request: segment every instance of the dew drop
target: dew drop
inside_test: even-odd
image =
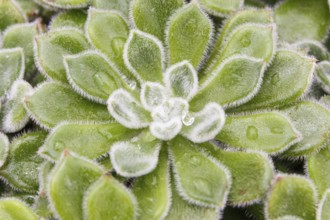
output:
[[[126,40],[125,38],[121,37],[117,37],[115,38],[111,41],[111,47],[114,53],[112,53],[116,56],[114,57],[118,57],[121,56]]]
[[[280,82],[280,78],[279,74],[275,73],[277,74],[272,75],[271,78],[271,84],[274,85],[278,84],[279,80]]]
[[[271,127],[271,132],[275,134],[283,134],[284,132],[283,128],[279,127],[273,127],[272,129]]]
[[[248,139],[252,140],[256,140],[258,137],[258,129],[254,126],[248,126],[247,130],[246,131],[246,135]]]
[[[200,179],[202,178],[199,179],[195,179],[193,183],[196,190],[197,190],[205,195],[210,196],[212,195],[212,191],[208,181],[204,179]]]
[[[248,47],[251,43],[251,40],[248,38],[243,38],[241,41],[241,45],[244,47]]]
[[[192,115],[192,114],[188,112],[184,112],[182,115],[182,121],[184,125],[189,126],[190,126],[194,123],[195,119]]]
[[[190,163],[194,165],[200,165],[201,161],[200,160],[197,156],[192,156],[190,159]]]
[[[153,185],[153,186],[157,184],[157,178],[154,176],[151,181],[151,185]]]
[[[100,128],[96,130],[98,131],[97,132],[102,136],[107,139],[111,139],[112,138],[112,134],[111,133],[108,129],[104,128]]]
[[[64,143],[62,142],[56,142],[54,145],[54,150],[59,151],[63,149],[64,147]]]
[[[133,90],[135,90],[137,86],[137,83],[134,81],[128,81],[128,86]]]

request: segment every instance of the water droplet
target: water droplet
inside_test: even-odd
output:
[[[112,135],[108,128],[104,128],[102,127],[98,129],[97,128],[97,132],[102,136],[107,139],[111,139],[112,137]]]
[[[195,120],[195,116],[194,118],[191,113],[187,112],[184,112],[182,115],[182,121],[184,125],[189,126],[193,124]]]
[[[271,77],[271,84],[274,85],[278,84],[279,80],[280,82],[280,78],[279,74],[275,73],[277,74],[273,74]]]
[[[212,191],[208,181],[204,179],[200,178],[201,179],[195,179],[193,182],[193,186],[194,184],[195,189],[207,196],[211,196],[212,195]]]
[[[64,147],[64,143],[60,141],[61,142],[56,142],[54,145],[54,150],[59,151],[61,151]]]
[[[124,37],[115,37],[117,38],[113,38],[111,42],[111,47],[114,53],[112,53],[116,56],[114,57],[117,57],[121,56],[126,40]]]
[[[192,156],[190,159],[190,163],[194,165],[200,165],[201,161],[197,156]]]
[[[284,133],[284,129],[280,127],[273,127],[272,129],[271,127],[271,132],[275,134],[283,134]]]
[[[157,184],[157,178],[154,176],[151,181],[151,185],[153,185],[153,186]]]
[[[128,81],[128,86],[133,90],[135,90],[137,86],[137,83],[134,81]]]
[[[241,44],[243,47],[247,47],[250,46],[251,42],[252,41],[248,38],[244,38],[241,40]]]
[[[247,130],[246,131],[246,135],[248,139],[252,140],[256,140],[258,137],[258,129],[254,126],[248,126]]]
[[[95,74],[93,77],[94,81],[98,86],[100,90],[101,90],[105,93],[108,94],[112,91],[115,86],[114,84],[116,84],[105,74],[107,73],[98,73],[100,74]]]

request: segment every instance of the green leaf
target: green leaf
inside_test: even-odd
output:
[[[301,40],[303,41],[299,41],[293,45],[304,51],[310,55],[315,57],[318,61],[328,60],[330,55],[327,49],[323,44],[318,41],[312,40]]]
[[[228,106],[237,106],[250,100],[258,92],[264,73],[265,66],[263,60],[237,55],[239,56],[234,56],[226,60],[217,67],[208,77],[203,79],[200,83],[200,88],[198,92],[191,101],[190,106],[193,110],[199,110],[209,102],[215,102],[221,105]]]
[[[53,213],[50,208],[48,198],[47,198],[45,193],[44,192],[40,194],[42,195],[38,195],[37,199],[36,197],[35,200],[35,201],[33,205],[33,209],[36,214],[42,219],[54,219]]]
[[[116,172],[122,176],[127,177],[136,177],[144,175],[149,173],[154,170],[157,165],[159,157],[159,153],[162,146],[162,142],[154,137],[149,131],[143,131],[141,134],[135,137],[130,140],[117,142],[111,146],[110,155],[111,161],[114,168]]]
[[[0,219],[13,220],[37,220],[38,218],[26,204],[15,198],[2,198],[0,201]]]
[[[308,101],[303,101],[285,110],[285,113],[288,115],[296,129],[302,133],[303,139],[298,143],[293,146],[287,151],[285,153],[286,156],[304,156],[312,153],[320,149],[328,140],[330,136],[330,111],[319,103]]]
[[[64,151],[62,157],[55,167],[51,174],[49,179],[48,190],[49,198],[53,207],[56,211],[58,217],[63,220],[79,220],[83,219],[83,198],[86,191],[96,180],[98,180],[104,171],[97,165],[93,163],[82,158],[76,156],[68,151]]]
[[[10,48],[21,47],[23,50],[25,57],[25,71],[28,75],[25,76],[25,78],[31,77],[32,72],[34,72],[36,68],[34,63],[33,44],[34,37],[38,35],[40,30],[40,20],[36,21],[32,23],[20,24],[13,25],[6,29],[6,30],[3,35],[3,48]]]
[[[311,83],[315,66],[315,59],[311,58],[290,50],[282,49],[283,50],[278,50],[272,63],[266,71],[264,75],[263,82],[259,91],[253,99],[247,103],[235,109],[234,111],[238,111],[253,110],[263,108],[267,108],[282,107],[298,100],[303,96],[308,89]]]
[[[324,194],[320,203],[318,206],[317,215],[317,220],[326,220],[330,218],[330,190],[327,190]]]
[[[150,113],[146,111],[137,99],[131,94],[127,91],[123,89],[119,89],[112,93],[107,102],[108,109],[112,117],[114,117],[118,122],[124,126],[129,128],[136,129],[143,128],[148,126],[151,120]]]
[[[38,149],[42,144],[46,137],[46,133],[42,131],[36,132],[31,132],[14,139],[11,143],[9,149],[8,157],[6,162],[0,170],[0,175],[7,180],[10,185],[11,186],[18,191],[35,192],[37,191],[39,186],[38,177],[38,169],[41,164],[43,160],[37,153]]]
[[[162,81],[162,76],[164,60],[165,56],[164,51],[162,44],[158,39],[153,36],[138,30],[133,30],[130,34],[124,48],[124,61],[126,65],[135,76],[140,82],[149,81]]]
[[[18,131],[24,128],[28,122],[29,118],[26,110],[24,107],[23,103],[25,96],[32,92],[33,90],[32,86],[27,82],[22,80],[16,80],[13,84],[9,92],[8,93],[6,98],[7,98],[6,102],[4,106],[4,117],[2,123],[2,129],[8,133],[13,133]]]
[[[326,106],[330,106],[330,95],[325,95],[320,99],[320,103],[322,103],[326,105]]]
[[[42,35],[37,36],[35,39],[34,51],[35,55],[35,61],[39,71],[43,73],[46,77],[63,82],[67,82],[64,64],[63,61],[63,56],[67,55],[76,54],[88,49],[90,46],[87,40],[83,34],[77,29],[64,27],[66,28],[52,30]]]
[[[128,16],[129,12],[130,2],[130,0],[92,0],[92,4],[95,8],[102,9],[113,10],[117,10],[124,14],[126,16]]]
[[[95,47],[108,56],[110,60],[120,71],[124,75],[129,78],[133,78],[132,74],[126,67],[123,58],[123,52],[124,46],[129,34],[129,28],[127,23],[125,19],[118,13],[114,11],[103,10],[99,9],[90,8],[88,12],[88,18],[85,27],[87,36],[89,40]]]
[[[266,152],[270,154],[274,154],[285,151],[291,146],[300,141],[302,137],[299,131],[298,132],[289,119],[282,114],[275,112],[262,112],[264,113],[259,113],[237,116],[227,116],[225,126],[217,136],[216,139],[232,147],[243,149],[257,150]]]
[[[179,8],[184,5],[184,0],[168,0],[164,1],[154,0],[134,0],[131,7],[133,20],[136,27],[141,30],[145,32],[149,33],[155,36],[163,42],[165,42],[165,30],[167,22],[172,14]]]
[[[65,9],[80,8],[84,8],[88,5],[90,1],[88,0],[41,0],[42,2],[43,3],[52,7]]]
[[[233,0],[229,1],[225,0],[198,0],[202,7],[204,9],[211,14],[216,16],[223,17],[226,15],[228,15],[233,12],[237,10],[243,6],[244,4],[244,0]]]
[[[278,174],[271,189],[271,191],[268,197],[265,212],[266,210],[266,219],[274,219],[285,216],[289,215],[298,217],[305,220],[315,220],[316,216],[316,193],[314,188],[311,182],[303,176]]]
[[[48,82],[39,86],[31,96],[25,98],[25,106],[28,111],[30,115],[37,123],[43,127],[47,128],[51,128],[64,121],[90,121],[103,122],[111,120],[111,118],[105,106],[103,105],[94,103],[87,100],[75,93],[72,89],[65,85],[59,83],[53,82]]]
[[[142,104],[144,108],[150,111],[151,111],[156,107],[162,104],[168,97],[167,91],[165,89],[160,83],[148,82],[147,82],[143,84],[142,87],[140,94],[140,99]]]
[[[314,183],[319,196],[320,199],[324,194],[329,187],[330,189],[330,176],[328,172],[328,171],[330,167],[330,145],[328,144],[327,143],[326,147],[319,152],[310,156],[307,160],[307,167],[308,175]]]
[[[84,211],[86,219],[95,220],[109,220],[124,219],[122,220],[136,219],[137,206],[134,197],[130,191],[124,186],[116,180],[111,176],[107,175],[103,175],[99,180],[89,187],[87,192],[84,197]]]
[[[231,177],[226,167],[221,164],[200,151],[196,145],[189,141],[179,136],[169,142],[169,148],[176,180],[176,186],[184,200],[190,203],[203,206],[216,208],[217,207],[224,207],[226,203],[228,194],[231,184]]]
[[[53,30],[57,28],[69,27],[76,28],[81,29],[79,30],[84,30],[85,23],[87,19],[87,14],[85,11],[81,10],[68,10],[70,11],[65,11],[58,14],[53,17],[49,25],[49,29]]]
[[[330,22],[330,15],[329,8],[328,4],[326,0],[288,0],[281,3],[275,10],[275,20],[277,24],[278,28],[279,37],[283,40],[290,42],[294,42],[300,40],[308,39],[320,41],[326,37],[327,35]]]
[[[9,147],[9,141],[8,137],[4,134],[0,132],[0,168],[2,167],[6,160],[8,155]]]
[[[181,97],[187,100],[190,100],[196,93],[198,89],[198,78],[197,73],[193,66],[188,62],[190,61],[183,61],[172,66],[164,73],[163,80],[168,91],[171,91],[172,95],[177,97]]]
[[[319,81],[322,88],[325,92],[330,93],[330,62],[328,61],[323,61],[318,63],[317,62],[315,75],[317,80]]]
[[[228,198],[230,204],[237,206],[244,206],[261,201],[265,196],[269,190],[274,173],[274,168],[272,162],[269,157],[265,154],[258,152],[247,152],[233,151],[223,150],[217,146],[209,143],[204,143],[206,144],[202,144],[203,149],[206,149],[214,158],[218,160],[226,166],[227,166],[232,176],[233,181]]]
[[[146,219],[153,220],[164,219],[168,212],[171,206],[171,194],[170,178],[168,158],[166,150],[163,148],[160,154],[159,162],[155,170],[147,175],[144,176],[137,179],[134,183],[132,190],[137,199],[139,206],[140,211],[138,219]]]
[[[114,91],[120,88],[124,88],[129,89],[119,72],[113,66],[104,55],[96,51],[87,51],[76,55],[64,56],[64,63],[66,70],[67,77],[70,84],[74,89],[76,91],[83,96],[93,101],[105,104],[110,94]]]
[[[88,123],[61,123],[52,130],[45,141],[44,146],[38,151],[43,155],[52,160],[58,160],[63,150],[67,149],[80,155],[90,159],[94,159],[105,154],[110,150],[110,146],[115,142],[127,136],[131,131],[117,123],[102,124]]]
[[[196,2],[192,2],[176,11],[174,15],[170,19],[168,23],[168,28],[166,31],[166,39],[168,47],[169,59],[169,64],[174,64],[182,61],[187,60],[195,67],[193,68],[198,68],[206,52],[210,41],[213,34],[213,28],[212,23],[204,12],[200,8]]]
[[[1,49],[0,52],[0,98],[3,97],[10,88],[13,82],[18,79],[22,79],[24,74],[25,69],[24,58],[24,53],[22,48],[15,48],[11,49]]]
[[[0,21],[1,19],[0,27],[0,31],[2,31],[6,29],[9,26],[13,24],[26,22],[27,19],[19,5],[13,0],[2,0],[0,6]]]

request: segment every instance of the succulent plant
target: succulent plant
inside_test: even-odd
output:
[[[330,130],[330,82],[330,57],[326,43],[330,21],[329,3],[324,0],[286,0],[274,5],[277,1],[170,0],[37,0],[33,2],[0,0],[0,29],[1,33],[0,66],[0,176],[1,180],[0,219],[128,219],[244,219],[299,220],[328,219],[330,204],[329,146]]]

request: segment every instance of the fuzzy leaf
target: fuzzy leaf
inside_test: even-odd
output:
[[[13,24],[19,23],[23,23],[27,20],[22,10],[16,2],[12,0],[4,0],[6,1],[1,1],[0,8],[0,16],[1,14],[0,21],[1,19],[0,26],[0,31],[2,31],[6,29],[9,26]]]
[[[165,55],[164,55],[162,43],[156,38],[151,35],[145,33],[137,30],[133,30],[130,34],[128,39],[125,45],[124,52],[124,60],[127,67],[134,73],[135,77],[141,81],[162,81],[162,74],[163,66]]]
[[[1,49],[0,52],[0,98],[3,97],[10,88],[13,82],[18,79],[22,79],[25,70],[23,49],[21,48],[15,48],[11,49]]]
[[[108,109],[112,117],[114,117],[118,122],[126,127],[130,128],[135,129],[143,128],[148,126],[151,120],[149,112],[146,111],[135,97],[125,90],[123,89],[119,89],[112,93],[107,102]]]
[[[215,102],[221,105],[230,106],[235,106],[246,102],[252,98],[258,91],[263,77],[265,65],[263,61],[259,59],[255,59],[244,56],[233,56],[222,63],[206,78],[202,82],[198,92],[191,102],[190,105],[193,110],[198,110],[211,101]]]
[[[320,199],[322,196],[326,191],[326,190],[330,188],[330,176],[328,171],[330,167],[330,145],[328,144],[327,143],[326,147],[319,152],[310,156],[307,161],[307,167],[308,175],[314,183],[319,196]]]
[[[136,211],[137,208],[135,203],[135,199],[130,191],[124,186],[112,177],[113,176],[103,175],[99,180],[89,187],[87,192],[84,197],[84,211],[86,219],[93,220],[98,220],[135,219]]]
[[[144,108],[150,111],[151,111],[156,107],[164,102],[167,97],[167,95],[165,89],[161,84],[157,83],[149,82],[145,82],[147,83],[143,84],[140,94],[140,99],[142,104]]]
[[[41,0],[43,3],[52,7],[59,8],[67,9],[74,8],[84,8],[88,5],[89,1],[90,0]]]
[[[157,167],[159,153],[162,143],[153,136],[146,130],[139,135],[128,141],[123,141],[114,143],[111,147],[110,154],[111,161],[114,168],[121,176],[128,177],[135,177],[144,175],[149,173]]]
[[[18,80],[13,83],[13,84],[8,94],[7,95],[7,99],[4,108],[4,117],[2,123],[2,129],[8,133],[13,133],[18,131],[24,128],[28,122],[29,120],[28,114],[27,114],[26,110],[23,105],[24,98],[27,94],[31,93],[33,89],[31,85],[27,82],[22,80]]]
[[[235,111],[252,110],[260,108],[268,108],[281,107],[289,104],[301,98],[308,88],[312,80],[313,73],[315,68],[315,59],[307,57],[290,50],[278,50],[272,63],[266,71],[264,75],[263,82],[259,91],[253,99],[244,105],[237,108]]]
[[[316,195],[315,190],[313,186],[309,180],[301,176],[295,175],[289,175],[279,174],[276,178],[273,186],[267,200],[266,210],[265,208],[267,219],[275,219],[283,216],[290,215],[299,217],[305,220],[315,220],[316,214]]]
[[[328,60],[330,55],[327,49],[323,44],[318,41],[312,40],[303,40],[294,44],[295,46],[304,51],[310,55],[314,57],[319,61]]]
[[[233,181],[230,192],[228,198],[229,202],[233,205],[240,206],[244,206],[262,200],[269,190],[271,183],[274,174],[272,161],[264,154],[257,152],[251,152],[229,151],[223,150],[217,146],[210,143],[205,143],[201,146],[208,151],[214,158],[218,160],[226,166],[227,166],[232,176]]]
[[[76,28],[81,29],[79,30],[84,30],[84,26],[87,19],[87,15],[85,11],[81,10],[68,10],[70,11],[65,11],[60,13],[52,18],[51,23],[50,21],[49,29],[53,30],[57,28],[69,27]]]
[[[87,98],[101,103],[105,103],[111,93],[119,88],[123,88],[127,87],[121,76],[116,69],[113,68],[112,64],[108,61],[106,57],[99,53],[95,51],[82,52],[84,53],[71,56],[64,56],[64,62],[65,66],[68,80],[71,85],[78,93]]]
[[[217,136],[216,139],[232,147],[242,149],[246,149],[262,151],[272,154],[273,153],[283,152],[286,149],[296,143],[302,138],[300,132],[297,131],[288,118],[281,114],[276,112],[266,112],[262,113],[258,113],[240,116],[227,116],[225,126]]]
[[[46,133],[41,131],[24,134],[19,137],[14,139],[10,144],[8,157],[5,164],[3,166],[0,171],[0,175],[7,180],[10,185],[14,188],[20,191],[33,192],[37,192],[39,184],[38,181],[38,168],[44,160],[37,154],[38,149],[42,144],[46,137]]]
[[[84,159],[78,157],[67,151],[64,151],[62,157],[55,167],[50,176],[49,181],[48,188],[49,198],[59,217],[63,220],[79,220],[83,219],[83,209],[82,205],[83,199],[84,194],[91,184],[98,180],[102,174],[103,171],[100,167],[93,163]]]
[[[139,214],[139,220],[148,219],[153,220],[164,219],[168,212],[170,208],[171,204],[171,196],[169,166],[167,153],[165,149],[163,149],[160,154],[159,162],[155,170],[147,175],[144,176],[137,179],[134,183],[132,190],[137,199],[139,206],[140,211]]]
[[[102,122],[112,120],[105,106],[103,105],[94,103],[87,100],[77,94],[70,88],[65,85],[59,83],[53,82],[47,82],[38,87],[34,93],[30,97],[26,97],[25,101],[25,105],[30,115],[36,122],[44,127],[49,128],[53,127],[59,123],[65,121],[91,121]]]
[[[244,0],[233,0],[229,1],[225,0],[198,0],[202,7],[204,9],[213,15],[222,17],[231,13],[237,10],[244,5]]]
[[[120,14],[113,11],[102,10],[90,8],[88,12],[88,17],[86,25],[86,33],[91,43],[98,49],[102,52],[106,54],[109,58],[120,71],[122,73],[127,77],[132,78],[132,74],[127,69],[124,62],[123,57],[123,52],[124,46],[129,34],[129,29],[128,25],[126,21]]]
[[[330,21],[330,16],[329,7],[326,0],[288,0],[281,3],[275,10],[275,20],[277,24],[278,28],[279,37],[284,40],[290,42],[294,42],[299,40],[310,39],[320,41],[325,38],[328,32]]]
[[[193,113],[189,115],[187,114],[182,116],[182,121],[184,126],[181,133],[185,137],[195,143],[200,143],[208,141],[213,139],[220,131],[223,127],[225,123],[225,113],[221,106],[216,103],[209,103],[199,112]]]
[[[170,64],[174,64],[182,61],[187,60],[196,68],[200,65],[203,57],[206,52],[208,45],[212,35],[212,24],[207,15],[203,13],[196,2],[192,2],[176,11],[168,23],[168,28],[166,32],[167,44],[168,45],[169,61]]]
[[[170,120],[165,122],[161,121],[155,121],[151,123],[150,128],[150,132],[156,137],[161,140],[167,141],[172,139],[173,138],[177,135],[178,135],[182,128],[182,123],[180,119],[181,118],[175,117],[177,118],[170,119]]]
[[[330,111],[326,108],[320,104],[309,101],[304,101],[285,110],[285,112],[290,118],[294,126],[302,133],[303,139],[298,143],[293,146],[287,151],[286,150],[285,155],[290,156],[298,156],[310,154],[320,149],[328,140],[330,136]]]
[[[0,219],[11,220],[37,220],[38,218],[36,214],[32,212],[32,211],[26,204],[15,198],[4,198],[0,200]]]
[[[154,0],[133,0],[132,3],[132,15],[135,26],[139,29],[143,31],[151,34],[155,36],[163,42],[165,41],[165,28],[169,17],[173,14],[176,9],[180,8],[184,4],[184,0],[168,0],[164,1]]]
[[[117,123],[101,124],[75,123],[62,123],[53,129],[50,134],[45,141],[43,146],[39,152],[52,160],[58,160],[63,150],[67,149],[80,155],[90,159],[94,159],[102,155],[106,154],[109,150],[111,145],[115,142],[122,139],[128,135],[130,131],[124,127]]]
[[[193,66],[187,61],[182,62],[174,65],[169,68],[164,74],[164,78],[163,80],[168,90],[171,91],[172,95],[177,97],[181,97],[187,100],[190,100],[196,93],[198,89],[198,78],[197,73]]]
[[[177,189],[178,189],[180,194],[187,202],[208,207],[224,207],[226,203],[227,197],[231,184],[231,176],[225,167],[213,159],[208,157],[198,149],[198,147],[191,142],[181,137],[177,137],[169,142],[169,148],[171,154]]]
[[[328,61],[322,61],[316,65],[316,70],[315,75],[320,82],[322,89],[328,93],[330,93],[330,62]]]
[[[88,49],[89,49],[90,45],[85,37],[81,32],[76,29],[72,28],[65,28],[63,29],[58,29],[50,31],[42,35],[36,37],[35,40],[34,52],[35,54],[35,61],[39,69],[46,77],[63,82],[67,82],[64,64],[63,61],[63,56],[67,55],[76,54]]]
[[[6,160],[8,155],[9,147],[9,141],[8,137],[4,134],[0,132],[0,168],[2,167]]]
[[[113,10],[117,10],[124,14],[126,16],[129,14],[130,0],[92,0],[92,4],[95,8]]]
[[[318,206],[317,216],[317,220],[326,220],[330,218],[330,190],[327,190],[324,194],[320,203]]]

